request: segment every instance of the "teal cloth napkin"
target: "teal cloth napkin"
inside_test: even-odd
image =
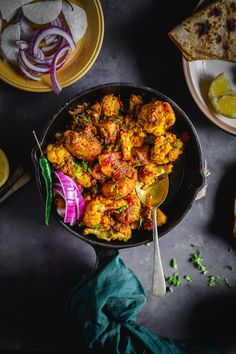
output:
[[[184,354],[188,353],[209,354],[218,354],[219,352],[213,349],[203,350],[188,347],[187,343],[178,341],[170,340],[161,337],[136,322],[136,317],[142,308],[146,301],[145,291],[135,274],[125,266],[118,253],[116,255],[104,263],[97,269],[85,275],[73,290],[68,300],[68,309],[81,325],[82,331],[89,348],[104,353],[114,354],[118,353],[125,354],[143,353],[164,354]]]

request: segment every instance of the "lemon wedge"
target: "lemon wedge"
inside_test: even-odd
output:
[[[0,149],[0,187],[4,185],[7,180],[9,176],[9,163],[6,155],[3,150]]]
[[[236,118],[236,92],[234,91],[233,90],[229,80],[224,72],[220,74],[211,82],[211,83],[208,94],[210,100],[216,111],[229,118]]]

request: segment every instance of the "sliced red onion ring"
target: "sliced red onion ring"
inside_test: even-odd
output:
[[[56,71],[58,68],[57,63],[58,61],[68,49],[68,45],[61,47],[55,54],[51,64],[50,71],[50,76],[53,88],[55,93],[58,94],[60,93],[62,89],[57,79],[56,75]],[[61,68],[65,61],[60,65]]]
[[[21,50],[25,50],[29,49],[30,45],[29,42],[28,42],[24,40],[17,40],[16,43],[17,47]]]
[[[28,60],[26,55],[24,51],[22,50],[21,49],[19,54],[23,64],[24,64],[24,66],[30,70],[35,72],[38,73],[44,73],[44,74],[49,72],[50,70],[49,68],[45,67],[41,67],[34,65]]]
[[[71,36],[64,30],[58,27],[54,26],[55,27],[50,27],[42,30],[37,34],[33,42],[32,49],[32,53],[35,58],[36,56],[38,51],[39,45],[44,38],[49,35],[57,35],[62,37],[66,39],[72,50],[76,49],[75,48],[75,44]]]
[[[64,217],[64,223],[68,223],[72,226],[75,225],[76,221],[80,219],[83,215],[84,211],[84,201],[79,188],[77,184],[73,181],[74,180],[60,171],[54,171],[54,173],[57,178],[57,180],[54,185],[54,190],[62,196],[65,201],[66,205],[65,210],[59,208],[58,212],[60,216]]]
[[[41,78],[36,76],[34,76],[30,73],[27,70],[24,66],[21,59],[20,54],[18,56],[18,64],[20,69],[24,75],[28,78],[32,80],[39,81],[41,81]]]

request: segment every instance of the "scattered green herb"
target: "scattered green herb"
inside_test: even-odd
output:
[[[93,187],[93,192],[96,194],[98,194],[98,187],[99,186],[95,185]]]
[[[171,258],[170,265],[171,267],[176,269],[177,267],[177,263],[175,258],[173,258],[172,260]]]
[[[167,277],[166,279],[169,284],[174,286],[177,287],[181,286],[182,284],[180,277],[178,272],[175,273],[171,276]]]
[[[82,177],[82,173],[81,166],[74,161],[71,162],[72,166],[76,167],[75,176],[76,178],[80,178]]]
[[[143,217],[140,217],[138,226],[138,230],[140,230],[142,227],[145,220]]]
[[[77,116],[85,122],[90,122],[90,119],[83,114],[80,114]]]
[[[117,209],[117,211],[121,212],[125,211],[128,207],[128,205],[124,205],[126,206],[123,206]]]
[[[202,274],[206,275],[208,272],[206,266],[202,264],[204,260],[199,249],[197,249],[195,253],[191,255],[190,261],[194,264],[196,268],[202,271]]]
[[[218,276],[210,275],[209,277],[209,281],[208,286],[211,287],[215,287],[220,281],[220,277]]]
[[[95,225],[90,228],[95,229],[101,228],[101,225],[97,224],[99,225]]]
[[[110,188],[110,192],[114,192],[115,189],[117,185],[117,183],[113,183],[115,184],[112,184]]]
[[[188,281],[188,282],[192,282],[192,276],[188,275],[184,275],[184,279]]]
[[[235,287],[231,284],[230,283],[227,277],[225,277],[224,280],[226,285],[230,288],[234,288]]]

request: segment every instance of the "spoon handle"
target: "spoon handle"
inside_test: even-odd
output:
[[[165,295],[166,291],[166,286],[164,274],[161,259],[159,245],[158,233],[157,222],[156,212],[157,208],[153,206],[152,211],[152,215],[153,235],[154,250],[153,261],[153,269],[152,290],[152,294],[155,296],[161,296]]]

